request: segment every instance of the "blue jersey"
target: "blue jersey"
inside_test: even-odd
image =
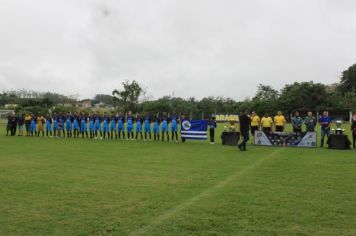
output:
[[[109,132],[109,126],[110,118],[108,116],[104,116],[103,119],[103,128],[104,132]]]
[[[117,118],[118,126],[118,130],[121,130],[119,131],[123,130],[125,121],[125,119],[123,115],[119,115]]]
[[[167,132],[168,130],[168,117],[167,116],[163,116],[161,120],[162,122],[162,132]]]
[[[46,129],[47,131],[51,131],[51,129],[52,119],[49,117],[47,117],[46,120]]]
[[[94,123],[95,121],[94,116],[90,115],[89,118],[89,127],[90,131],[94,131]]]
[[[85,116],[81,116],[80,119],[80,128],[81,132],[83,132],[87,131],[87,117]]]
[[[321,128],[324,129],[328,128],[329,126],[329,125],[332,121],[331,117],[327,116],[322,116],[319,118],[319,122],[322,123],[327,123],[325,124],[321,124]]]
[[[136,132],[142,132],[142,120],[141,116],[138,116],[136,119]]]
[[[145,116],[144,122],[144,126],[145,132],[151,132],[151,120],[150,116]]]
[[[176,132],[177,130],[178,122],[178,118],[176,116],[172,116],[171,123],[171,128],[172,132]]]
[[[101,130],[101,123],[102,119],[101,116],[97,115],[96,117],[95,115],[94,121],[95,119],[94,126],[94,127],[96,131]]]
[[[132,132],[133,128],[133,126],[134,118],[132,116],[128,116],[127,119],[127,132]]]
[[[110,129],[112,130],[116,130],[117,117],[113,115],[112,117],[111,115]]]
[[[72,123],[71,118],[72,117],[68,116],[66,118],[66,129],[67,131],[71,131],[72,127]]]
[[[159,130],[160,126],[160,122],[158,117],[156,117],[154,119],[153,130],[156,134],[157,133],[161,130]]]
[[[72,120],[74,121],[72,121],[73,125],[73,129],[78,130],[79,130],[79,117],[78,116],[74,116]]]

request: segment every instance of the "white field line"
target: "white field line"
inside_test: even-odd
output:
[[[252,169],[258,166],[262,163],[271,158],[284,149],[280,148],[282,149],[277,149],[268,155],[264,158],[260,159],[254,163],[242,170],[239,170],[210,188],[189,199],[173,208],[165,212],[157,217],[153,220],[152,220],[150,224],[130,233],[130,235],[142,235],[146,233],[150,230],[157,226],[174,215],[191,206],[195,203],[199,201],[199,200],[208,196],[222,188],[237,178],[242,176]]]

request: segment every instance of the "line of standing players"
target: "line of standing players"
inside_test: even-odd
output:
[[[167,140],[178,141],[178,128],[180,121],[184,116],[180,117],[174,113],[168,116],[164,111],[161,116],[152,116],[148,113],[142,114],[138,112],[135,116],[129,111],[126,116],[122,113],[118,113],[112,112],[111,114],[106,112],[102,114],[98,112],[96,113],[71,113],[69,112],[65,114],[60,114],[54,113],[53,116],[48,115],[43,117],[40,113],[36,116],[27,114],[25,117],[27,136],[39,136],[75,138],[108,139],[131,139],[152,140],[152,133],[153,135],[153,140]]]

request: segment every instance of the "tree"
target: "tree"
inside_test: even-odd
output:
[[[121,107],[123,111],[127,111],[132,110],[130,111],[136,112],[140,97],[143,91],[142,87],[134,80],[131,83],[128,81],[123,82],[122,85],[123,88],[120,90],[115,89],[112,93],[113,97],[114,104],[117,106],[121,106]]]
[[[267,85],[259,84],[257,88],[257,91],[254,97],[253,96],[253,100],[276,100],[279,96],[279,92],[271,87],[272,86]]]
[[[344,95],[345,93],[350,92],[354,94],[355,96],[356,92],[356,64],[355,64],[351,66],[347,69],[348,70],[343,71],[339,88],[340,92]]]

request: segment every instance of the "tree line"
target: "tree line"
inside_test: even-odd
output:
[[[342,73],[339,83],[328,85],[311,81],[286,84],[282,89],[278,90],[269,85],[259,84],[253,97],[241,101],[237,101],[231,98],[210,96],[199,99],[193,97],[187,98],[164,96],[157,99],[153,99],[148,96],[145,88],[135,81],[126,81],[121,84],[121,88],[116,89],[110,94],[97,94],[91,100],[92,104],[103,104],[113,110],[125,112],[129,111],[138,112],[150,112],[152,115],[164,111],[188,114],[194,117],[208,116],[212,114],[235,114],[239,111],[255,111],[259,114],[269,113],[271,115],[280,110],[288,114],[298,110],[303,114],[309,111],[318,111],[327,110],[335,112],[340,112],[352,110],[356,112],[356,63]],[[16,111],[42,112],[47,113],[49,109],[56,111],[72,111],[82,109],[75,106],[78,100],[75,96],[67,96],[56,93],[21,90],[13,90],[0,93],[0,107],[10,103],[18,104]]]

